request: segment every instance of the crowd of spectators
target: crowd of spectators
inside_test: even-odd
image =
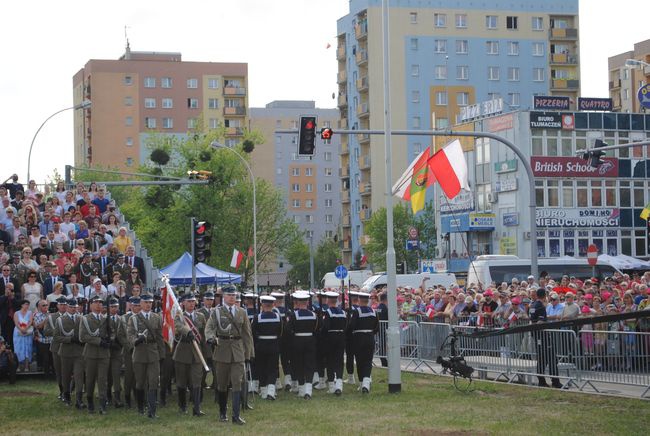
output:
[[[53,190],[48,186],[40,188],[33,179],[29,181],[26,190],[15,174],[0,185],[0,375],[12,367],[18,371],[51,370],[47,357],[48,339],[42,333],[44,321],[49,310],[56,311],[56,299],[62,296],[77,298],[82,308],[93,295],[100,295],[104,298],[112,294],[124,305],[129,297],[142,291],[146,281],[143,259],[135,255],[135,249],[125,227],[121,226],[114,202],[103,185],[78,183],[70,190],[60,181]]]

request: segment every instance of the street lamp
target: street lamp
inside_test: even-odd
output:
[[[69,107],[60,110],[52,114],[48,117],[45,120],[40,126],[34,135],[30,145],[28,157],[27,182],[31,181],[30,177],[30,173],[31,159],[32,149],[36,138],[38,134],[45,124],[52,118],[58,114],[65,111],[73,109],[75,110],[82,109],[88,109],[91,105],[91,101],[85,99],[82,103]]]
[[[634,59],[627,59],[625,62],[625,66],[628,67],[638,67],[636,66],[650,67],[650,63],[645,62],[645,61]]]
[[[253,190],[253,232],[254,278],[254,290],[255,294],[258,294],[257,260],[257,232],[256,209],[256,184],[254,176],[250,166],[246,160],[236,151],[232,148],[214,141],[210,145],[215,148],[220,148],[228,150],[235,154],[244,164],[248,171],[252,182]]]

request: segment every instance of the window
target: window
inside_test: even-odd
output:
[[[455,17],[455,22],[456,28],[466,28],[467,26],[467,15],[465,14],[456,14]]]
[[[419,65],[415,64],[414,64],[412,65],[411,66],[411,73],[412,77],[419,77]]]
[[[420,101],[420,92],[418,91],[412,91],[411,96],[412,94],[412,98],[411,99],[413,103],[419,103]]]
[[[199,103],[197,98],[188,98],[187,101],[187,107],[191,109],[196,109],[199,107]]]
[[[324,236],[327,238],[332,239],[334,236],[334,232],[331,230],[327,230],[324,232]]]
[[[442,106],[446,106],[448,104],[447,93],[446,91],[440,91],[436,92],[436,105]]]
[[[409,16],[410,18],[410,23],[412,24],[416,24],[417,22],[417,12],[410,12]]]
[[[156,86],[156,79],[153,77],[145,77],[144,80],[144,87],[147,88],[155,88]]]
[[[414,116],[412,119],[412,127],[415,129],[419,129],[420,127],[420,117],[418,116]]]
[[[519,81],[520,79],[520,69],[517,67],[509,67],[508,70],[508,80],[511,81]]]
[[[435,53],[446,53],[447,51],[447,40],[435,40],[434,45],[434,49]]]
[[[219,126],[219,120],[216,118],[209,118],[208,125],[209,125],[209,129],[217,129]]]
[[[545,80],[545,69],[543,68],[533,68],[533,81],[540,82]]]
[[[437,27],[446,27],[446,24],[447,14],[435,13],[434,16],[434,26]]]
[[[299,224],[301,220],[299,215],[294,215],[293,218],[293,220],[295,224]]]
[[[313,207],[313,200],[309,199],[305,200],[305,208],[310,209],[314,208]]]
[[[218,89],[219,85],[219,80],[215,78],[209,78],[208,81],[208,89]]]
[[[487,15],[486,18],[486,27],[489,29],[497,29],[498,23],[498,17],[494,15]]]
[[[495,81],[501,80],[500,79],[500,71],[499,67],[495,66],[491,66],[489,67],[488,68],[488,80]]]
[[[132,126],[133,124],[133,117],[129,116],[128,115],[125,119],[125,125],[128,126]]]
[[[517,41],[509,41],[508,44],[508,55],[513,56],[518,56],[519,54],[519,42]]]
[[[128,96],[124,98],[124,105],[127,106],[132,106],[133,102],[133,101],[132,97]]]
[[[164,77],[162,78],[161,79],[161,87],[164,88],[172,88],[172,83],[173,85],[172,78],[168,77]]]
[[[544,50],[545,52],[544,43],[540,42],[534,42],[532,46],[532,52],[533,56],[544,56]]]
[[[307,193],[313,192],[313,184],[309,183],[307,184],[305,184],[305,192],[309,192]]]
[[[437,80],[445,80],[447,77],[447,69],[446,65],[436,65],[434,69],[434,78]]]
[[[498,55],[499,51],[499,42],[497,41],[487,41],[486,44],[486,51],[488,55]]]
[[[506,21],[506,28],[510,30],[517,30],[518,28],[518,17],[516,16],[507,16]]]
[[[501,94],[498,92],[489,92],[488,95],[488,100],[492,100],[499,99],[501,98]]]
[[[188,118],[187,121],[187,128],[190,129],[194,129],[197,127],[198,123],[198,119],[196,118]]]
[[[543,17],[532,17],[532,30],[539,31],[543,30]]]
[[[133,146],[133,138],[131,137],[127,137],[125,142],[128,147],[129,145],[129,147]]]
[[[456,67],[456,79],[459,80],[468,80],[468,75],[469,67],[464,65],[460,65]]]
[[[325,199],[325,207],[328,208],[334,207],[333,206],[333,200],[331,199]]]
[[[300,169],[301,168],[296,167],[292,168],[292,176],[300,176]]]
[[[313,169],[311,167],[307,167],[306,169],[305,167],[305,176],[313,176]]]
[[[410,41],[410,46],[411,50],[416,51],[418,50],[418,39],[416,38],[411,38]]]
[[[161,105],[162,108],[168,109],[173,108],[173,99],[171,98],[162,98]]]
[[[156,102],[155,98],[145,98],[144,104],[145,108],[156,108]]]
[[[330,183],[326,183],[324,186],[324,192],[332,192],[332,184]]]
[[[162,120],[162,127],[166,129],[172,129],[173,127],[173,118],[169,117],[164,117]]]
[[[511,107],[519,107],[520,105],[520,93],[509,93],[508,96],[508,102]]]
[[[333,175],[333,169],[331,167],[327,167],[325,168],[324,169],[324,175],[329,177]]]
[[[126,161],[126,165],[130,167],[131,166],[133,165],[133,159],[131,158],[127,158]]]
[[[211,109],[218,109],[219,105],[218,104],[219,100],[216,98],[209,98],[208,101],[208,108]]]
[[[469,93],[467,92],[457,92],[456,95],[456,102],[458,106],[467,106],[469,103]]]
[[[314,222],[313,215],[306,215],[305,218],[306,223],[311,224]]]
[[[292,192],[300,192],[300,185],[297,183],[293,183],[292,186]]]
[[[324,218],[326,223],[330,224],[333,223],[333,215],[329,214],[326,214]]]
[[[156,118],[150,117],[146,117],[145,120],[145,127],[149,129],[155,129],[156,127]]]
[[[124,76],[124,80],[123,81],[124,85],[128,86],[132,85],[133,81],[132,76],[128,75],[126,76]]]
[[[324,152],[324,160],[327,161],[331,161],[332,159],[332,153],[330,152]]]
[[[293,199],[292,202],[292,207],[295,208],[300,208],[300,200],[298,199]]]
[[[456,40],[456,54],[467,54],[468,52],[468,41],[466,40]]]
[[[188,79],[187,80],[187,88],[190,89],[194,89],[198,88],[198,79],[192,78]]]

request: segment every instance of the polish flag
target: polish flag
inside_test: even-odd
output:
[[[243,259],[244,255],[244,254],[236,249],[233,249],[233,254],[230,265],[233,268],[238,269]]]
[[[508,318],[509,323],[513,323],[514,322],[519,318],[517,316],[513,311]]]
[[[168,277],[163,277],[163,285],[161,288],[162,318],[163,320],[162,333],[164,341],[171,350],[173,346],[175,327],[175,320],[178,314],[182,312],[174,292],[169,283]]]
[[[480,327],[484,325],[484,318],[482,314],[479,314],[477,318],[476,324],[479,328]]]
[[[441,150],[435,153],[429,160],[428,164],[446,196],[451,199],[460,193],[461,189],[469,190],[468,179],[468,170],[467,165],[460,141],[457,139],[450,143]]]
[[[426,313],[426,316],[430,319],[432,319],[435,312],[433,308],[429,308]]]

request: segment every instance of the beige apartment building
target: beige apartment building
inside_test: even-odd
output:
[[[634,44],[634,49],[608,58],[609,82],[609,94],[613,101],[613,105],[614,111],[632,113],[643,112],[645,109],[641,106],[637,97],[637,93],[640,87],[650,82],[650,39]],[[630,60],[638,62],[629,62]]]

